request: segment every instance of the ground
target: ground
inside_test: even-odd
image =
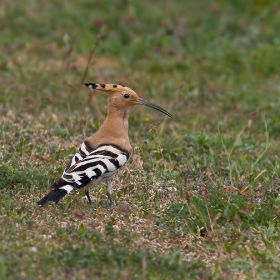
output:
[[[14,1],[2,0],[0,4],[1,47],[0,66],[0,176],[1,200],[0,217],[0,279],[280,279],[280,274],[280,188],[279,173],[280,99],[279,2],[259,0],[175,1],[44,1]],[[35,202],[48,192],[48,188],[60,175],[63,169],[84,139],[96,131],[106,116],[107,99],[103,92],[95,92],[93,96],[83,84],[85,82],[123,84],[133,89],[142,97],[163,107],[173,114],[172,119],[145,107],[134,108],[130,118],[130,136],[134,156],[116,177],[113,196],[116,205],[110,209],[107,199],[105,186],[100,184],[90,192],[94,205],[89,207],[82,191],[76,191],[56,205],[38,207]]]

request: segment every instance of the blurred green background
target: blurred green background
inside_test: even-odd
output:
[[[43,95],[60,102],[72,101],[73,93],[67,84],[79,85],[90,51],[96,42],[99,33],[104,33],[94,54],[87,80],[107,82],[121,82],[143,94],[174,103],[175,111],[181,112],[182,107],[200,110],[206,108],[213,110],[211,118],[221,117],[224,112],[235,114],[236,110],[248,115],[255,110],[261,110],[274,116],[279,106],[278,96],[279,90],[279,54],[278,50],[279,40],[279,10],[276,1],[175,1],[141,1],[84,1],[63,3],[59,1],[22,1],[18,4],[2,0],[1,9],[1,92],[1,103],[13,102],[22,105],[24,98],[35,98],[37,108],[46,105],[38,98]],[[78,98],[68,106],[84,105],[80,88]],[[272,127],[279,133],[277,126]],[[182,82],[185,86],[180,90]]]

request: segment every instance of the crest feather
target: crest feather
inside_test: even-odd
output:
[[[126,91],[131,91],[131,89],[127,87],[121,85],[113,84],[101,84],[89,83],[85,83],[86,86],[91,89],[94,89],[107,92],[122,92],[128,90]]]

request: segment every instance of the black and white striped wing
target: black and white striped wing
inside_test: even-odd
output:
[[[84,141],[77,152],[76,153],[72,158],[71,160],[65,169],[64,172],[68,169],[73,166],[80,161],[87,157],[93,149],[90,148],[88,143],[86,142],[88,141]]]
[[[63,171],[62,179],[69,183],[73,184],[77,188],[81,188],[85,186],[90,182],[96,183],[100,181],[110,177],[121,167],[126,163],[129,157],[129,153],[113,145],[107,144],[98,147],[94,150],[86,155],[81,159],[76,162],[72,159],[71,164]]]

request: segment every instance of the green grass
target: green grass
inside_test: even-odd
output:
[[[14,1],[3,0],[0,4],[0,72],[0,190],[0,225],[0,279],[279,279],[280,275],[280,169],[279,165],[280,107],[279,1],[256,0],[252,1],[220,0],[214,1],[89,1]],[[119,173],[115,181],[114,193],[115,207],[109,210],[104,185],[91,190],[94,206],[89,206],[82,191],[75,192],[55,206],[37,207],[36,203],[47,191],[47,187],[60,176],[63,168],[85,137],[96,131],[106,115],[106,96],[99,92],[90,97],[82,81],[125,84],[133,89],[142,97],[160,105],[175,115],[171,120],[147,108],[134,108],[130,118],[130,138],[134,151],[132,159]],[[86,72],[91,53],[92,57]]]

